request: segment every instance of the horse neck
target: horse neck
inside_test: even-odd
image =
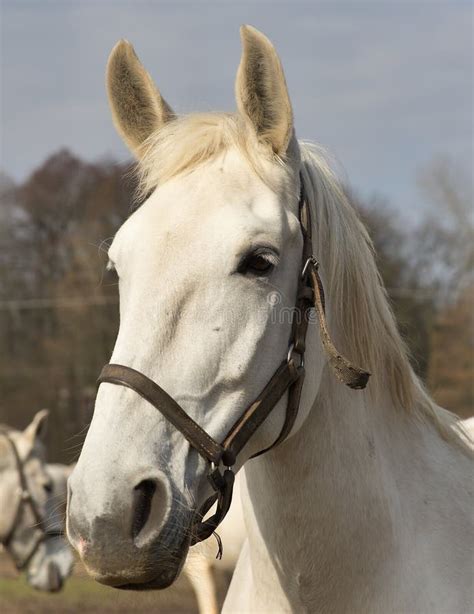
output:
[[[344,387],[326,370],[316,399],[303,427],[293,436],[273,452],[249,463],[245,470],[249,497],[244,498],[253,564],[259,566],[259,574],[276,573],[293,608],[311,603],[317,609],[326,603],[339,604],[340,611],[350,610],[363,585],[368,593],[377,594],[375,583],[382,572],[396,575],[399,571],[403,548],[417,533],[417,521],[421,517],[429,531],[431,520],[420,506],[440,487],[440,472],[433,468],[432,448],[444,447],[446,461],[455,453],[449,445],[443,444],[434,430],[413,420],[407,413],[393,407],[388,397],[372,402],[368,393],[354,392]],[[273,561],[278,561],[278,570],[274,566]]]

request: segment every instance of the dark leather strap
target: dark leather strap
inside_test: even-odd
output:
[[[216,493],[208,498],[198,512],[199,522],[194,524],[191,545],[195,544],[206,539],[212,535],[225,517],[231,505],[235,475],[233,471],[229,469],[224,470],[222,476],[218,467],[207,477]],[[217,499],[217,506],[216,511],[210,518],[203,520],[205,516]]]
[[[262,392],[247,408],[239,419],[232,426],[222,444],[224,449],[230,451],[236,457],[252,436],[264,421],[281,398],[292,384],[302,377],[303,373],[303,367],[296,367],[292,357],[289,361],[285,360],[276,371]]]
[[[337,351],[330,337],[325,316],[325,302],[323,286],[319,274],[317,264],[310,267],[310,277],[315,299],[314,302],[318,317],[319,323],[321,340],[324,348],[329,357],[329,363],[338,379],[352,389],[364,389],[369,381],[370,373],[354,365]]]
[[[199,453],[211,462],[218,464],[222,458],[223,450],[222,446],[207,434],[195,421],[191,419],[181,407],[167,392],[146,376],[130,367],[116,364],[107,364],[103,368],[97,383],[110,383],[125,386],[135,391],[163,414],[167,420],[173,424]]]
[[[224,441],[220,444],[207,434],[181,407],[166,391],[148,377],[129,367],[116,364],[105,365],[97,381],[98,385],[102,383],[109,383],[128,387],[136,392],[162,413],[183,435],[196,450],[209,461],[217,465],[222,461],[225,466],[233,466],[236,456],[263,422],[280,399],[291,385],[303,376],[303,367],[296,367],[292,358],[288,361],[284,361],[260,394],[248,407],[243,414],[230,429]]]
[[[295,423],[298,412],[300,399],[305,377],[305,371],[303,366],[298,367],[300,374],[298,379],[291,384],[288,391],[288,399],[285,420],[282,428],[276,440],[271,445],[255,454],[250,458],[255,458],[267,452],[281,443],[288,437]]]
[[[299,280],[296,309],[299,318],[294,320],[292,337],[295,351],[303,355],[305,350],[305,342],[307,329],[309,321],[308,314],[310,308],[314,306],[317,312],[322,343],[325,350],[329,357],[329,363],[338,379],[348,386],[353,389],[364,389],[371,374],[354,365],[337,351],[330,337],[325,316],[325,298],[323,285],[319,272],[319,264],[313,256],[311,213],[304,191],[304,186],[301,180],[301,193],[299,214],[301,229],[303,236],[303,262],[301,279]]]

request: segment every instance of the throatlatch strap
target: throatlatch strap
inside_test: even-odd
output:
[[[327,325],[325,314],[325,298],[323,285],[319,272],[319,264],[313,256],[311,214],[305,195],[303,182],[301,177],[301,192],[299,216],[303,239],[303,272],[298,288],[298,297],[297,308],[300,312],[300,324],[296,322],[293,332],[295,348],[303,353],[308,322],[307,313],[308,302],[304,303],[307,296],[305,290],[311,290],[310,306],[314,306],[318,316],[321,340],[324,348],[329,357],[329,363],[338,379],[352,389],[364,389],[367,385],[370,373],[354,365],[346,358],[340,354],[332,342]]]
[[[285,360],[280,366],[259,396],[255,400],[245,411],[243,415],[234,423],[222,444],[225,450],[229,450],[236,456],[263,422],[290,386],[299,379],[303,375],[303,371],[302,367],[296,368],[292,359],[289,361]]]
[[[324,348],[329,357],[329,363],[338,379],[352,389],[364,389],[369,381],[370,373],[354,365],[337,351],[330,337],[325,316],[325,300],[323,287],[317,266],[312,263],[309,273],[314,294],[314,304],[317,312],[319,323],[321,340]]]

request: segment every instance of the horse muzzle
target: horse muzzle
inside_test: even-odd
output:
[[[189,547],[193,514],[176,495],[172,495],[166,479],[158,473],[153,477],[139,482],[126,497],[122,489],[111,489],[107,498],[98,503],[91,509],[84,506],[81,484],[71,480],[68,505],[67,531],[70,542],[77,551],[88,572],[96,581],[113,587],[134,590],[162,589],[171,585],[179,574]],[[83,511],[87,509],[87,517]]]

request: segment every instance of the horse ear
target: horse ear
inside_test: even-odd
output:
[[[109,57],[106,74],[106,80],[108,96],[112,112],[113,120],[117,130],[133,153],[139,158],[143,152],[142,144],[150,135],[173,117],[173,112],[156,87],[147,71],[143,67],[136,54],[132,45],[127,40],[120,40],[113,49]]]
[[[250,120],[260,141],[268,143],[276,154],[282,155],[286,152],[293,133],[293,114],[281,62],[271,42],[260,32],[251,26],[245,25],[240,28],[242,47],[242,56],[237,75],[235,88],[238,109],[242,115]]]
[[[25,436],[30,440],[31,444],[34,444],[34,442],[37,438],[44,439],[46,433],[47,427],[47,421],[49,414],[49,410],[44,409],[37,412],[34,417],[32,421],[26,428],[24,431]]]

